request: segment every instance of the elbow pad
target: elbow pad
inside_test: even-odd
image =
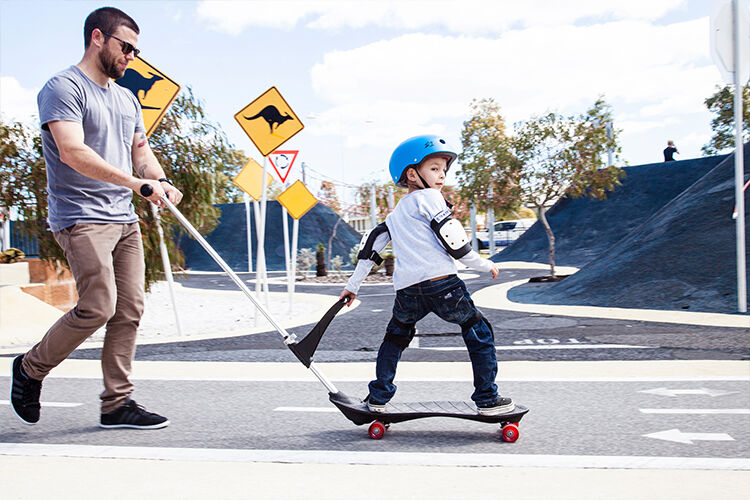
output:
[[[357,257],[359,259],[369,260],[373,261],[376,265],[380,265],[383,261],[382,257],[377,252],[373,250],[374,243],[378,236],[384,232],[388,232],[388,229],[384,221],[383,223],[379,224],[365,234],[360,243],[360,248]]]
[[[452,218],[449,210],[445,210],[436,216],[429,224],[450,256],[458,260],[468,254],[472,249],[465,231],[459,221]]]

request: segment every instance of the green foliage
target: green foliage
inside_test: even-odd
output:
[[[176,99],[150,138],[149,143],[166,175],[184,195],[178,208],[198,231],[204,234],[211,231],[217,224],[219,210],[212,204],[229,202],[241,199],[240,193],[231,180],[248,160],[243,153],[232,146],[219,126],[209,121],[201,103],[195,96],[191,88],[187,87]],[[135,212],[140,216],[147,272],[146,280],[148,284],[159,279],[163,270],[160,255],[158,232],[149,202],[134,195]],[[178,268],[184,265],[184,254],[172,243],[176,233],[185,231],[169,210],[161,210],[162,226],[172,266]]]
[[[499,106],[492,98],[471,101],[471,107],[473,111],[470,119],[464,122],[461,135],[462,151],[458,158],[461,168],[458,173],[460,197],[465,200],[474,200],[479,211],[487,211],[490,207],[499,212],[521,205],[517,182],[519,164],[513,153],[511,139],[506,135],[505,122],[500,112]]]
[[[0,207],[13,207],[19,218],[26,222],[21,227],[27,237],[36,238],[39,244],[40,258],[47,262],[59,261],[66,263],[62,250],[56,242],[51,232],[46,230],[47,208],[46,186],[47,181],[42,149],[41,137],[38,131],[17,123],[7,124],[0,121]]]
[[[606,193],[619,185],[624,172],[618,167],[605,165],[603,155],[611,148],[617,157],[620,151],[617,142],[618,131],[614,129],[611,138],[607,138],[606,123],[612,120],[610,107],[600,98],[586,112],[577,116],[564,117],[556,113],[551,113],[531,119],[517,125],[512,143],[518,164],[506,170],[503,174],[514,179],[512,184],[517,184],[521,201],[538,209],[549,205],[564,195],[574,198],[585,196],[600,199],[606,198]]]
[[[715,155],[734,148],[735,144],[734,101],[734,93],[733,86],[725,85],[708,98],[704,102],[709,111],[715,114],[711,122],[713,134],[709,143],[703,146],[702,151],[705,155]],[[748,102],[750,98],[750,84],[743,86],[742,98],[743,104],[742,116],[743,126],[743,143],[750,141],[750,106]]]

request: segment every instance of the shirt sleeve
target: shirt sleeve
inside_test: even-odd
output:
[[[374,264],[374,262],[368,259],[359,259],[354,272],[348,281],[345,289],[357,295],[361,284],[370,272]],[[390,235],[387,231],[378,235],[373,244],[373,250],[379,254],[383,251],[390,241]]]
[[[446,213],[450,215],[450,210],[446,204],[445,200],[442,195],[438,190],[429,188],[419,191],[424,194],[420,199],[418,205],[419,213],[429,222],[437,216]]]
[[[83,123],[84,95],[82,89],[72,80],[61,75],[57,75],[49,80],[38,94],[37,100],[39,111],[40,122],[43,129],[48,130],[47,123],[55,121],[71,121],[79,123]]]
[[[458,259],[461,263],[474,270],[482,272],[490,272],[492,268],[492,262],[488,259],[481,257],[477,252],[472,250],[462,258]]]

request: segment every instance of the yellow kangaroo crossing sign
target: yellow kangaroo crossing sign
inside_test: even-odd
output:
[[[234,115],[235,119],[263,156],[266,156],[304,128],[304,126],[286,101],[275,87],[272,87]]]
[[[175,82],[139,56],[130,63],[123,76],[114,82],[130,90],[136,97],[141,105],[145,128],[148,136],[154,131],[181,89],[180,85]]]

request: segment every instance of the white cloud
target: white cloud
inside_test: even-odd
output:
[[[18,121],[24,123],[30,123],[34,122],[34,118],[38,113],[36,98],[39,89],[24,89],[16,78],[5,76],[0,76],[0,114],[5,121]]]
[[[548,0],[491,0],[331,1],[272,0],[244,2],[242,1],[202,1],[197,8],[198,15],[204,18],[217,30],[236,35],[251,27],[264,27],[290,29],[303,22],[310,29],[333,30],[371,26],[394,29],[412,30],[439,27],[455,33],[472,34],[499,33],[516,28],[560,26],[577,22],[591,22],[621,20],[656,20],[685,4],[685,0],[568,0],[559,2]]]
[[[358,143],[399,135],[401,129],[418,130],[429,124],[446,120],[459,121],[465,119],[472,98],[493,97],[500,105],[508,125],[546,111],[581,112],[603,93],[608,102],[633,109],[627,116],[629,123],[675,117],[704,110],[703,99],[712,93],[719,76],[708,59],[708,19],[699,20],[665,26],[655,26],[643,21],[624,21],[588,26],[564,26],[511,31],[497,38],[435,35],[412,33],[349,50],[330,52],[311,69],[312,87],[319,97],[331,104],[331,113],[320,113],[323,119],[330,116],[368,117],[378,125],[378,134],[356,137],[358,126],[345,129],[349,142]]]

